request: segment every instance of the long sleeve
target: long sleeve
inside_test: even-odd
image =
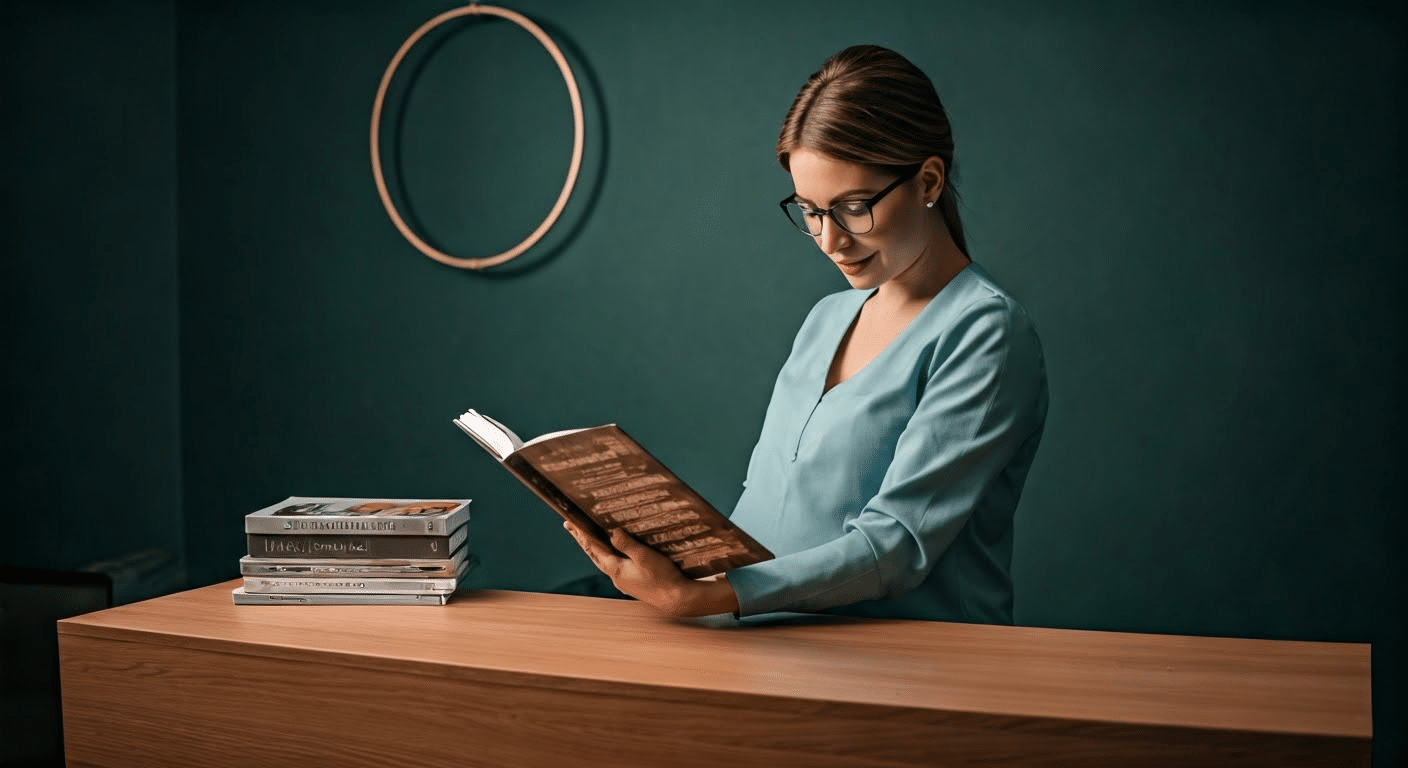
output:
[[[743,615],[777,611],[815,611],[871,601],[898,601],[888,613],[952,619],[1010,621],[1010,566],[1013,514],[1043,427],[1046,407],[1045,373],[1039,342],[1022,308],[978,273],[916,319],[917,324],[856,376],[817,398],[811,408],[773,407],[750,466],[748,486],[733,519],[748,529],[756,524],[779,558],[728,572]],[[797,345],[773,395],[806,403],[810,396],[807,379],[823,358],[829,366],[835,327],[819,329],[814,341]],[[769,504],[776,505],[774,525],[762,524]],[[848,326],[848,306],[832,326]]]

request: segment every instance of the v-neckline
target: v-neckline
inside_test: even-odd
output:
[[[856,306],[851,315],[850,321],[843,325],[840,334],[829,347],[832,353],[826,357],[826,364],[823,368],[821,375],[821,398],[825,396],[838,387],[853,379],[873,363],[875,359],[885,352],[883,348],[863,366],[849,376],[838,381],[833,385],[828,386],[831,370],[836,366],[838,358],[842,353],[842,347],[857,325],[865,305],[876,293],[879,289],[870,289]]]
[[[879,289],[871,289],[854,309],[850,322],[844,325],[840,335],[831,347],[832,351],[822,373],[821,398],[860,376],[893,348],[899,346],[901,340],[927,310],[937,296],[933,297],[873,356],[863,365],[849,376],[838,381],[832,386],[827,386],[831,370],[836,364],[838,357],[842,352],[842,346],[857,326],[865,306],[876,294]]]
[[[878,288],[871,288],[856,306],[849,322],[844,325],[839,336],[830,347],[831,352],[821,373],[821,393],[818,399],[824,398],[832,392],[862,375],[874,366],[876,362],[900,345],[902,340],[918,322],[920,318],[934,306],[938,298],[963,275],[976,265],[971,261],[951,277],[948,281],[905,325],[897,334],[893,337],[864,365],[849,376],[828,387],[827,383],[838,356],[842,352],[841,347],[858,323],[864,307],[878,292]]]

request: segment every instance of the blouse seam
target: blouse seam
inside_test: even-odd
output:
[[[1009,342],[1002,346],[1002,355],[995,378],[994,393],[987,401],[982,419],[978,423],[976,434],[969,437],[970,440],[981,434],[988,425],[988,420],[992,412],[993,406],[998,399],[998,390],[1000,390],[1011,350],[1011,340],[1012,330],[1010,326],[1010,315],[1004,312],[1002,332]],[[1003,300],[1004,308],[1008,303]]]
[[[1000,388],[1010,352],[1010,343],[1002,346],[1002,357],[999,363],[996,375],[995,391],[985,404],[984,412],[975,429],[973,434],[965,436],[966,441],[970,442],[983,432],[992,413],[993,406],[998,398],[996,389]],[[924,506],[924,512],[917,525],[922,531],[929,516],[935,510],[934,500],[941,494],[937,488],[930,492]],[[973,301],[965,309],[987,298],[996,298],[1004,308],[1009,308],[1007,300],[999,295]],[[1003,331],[1005,335],[1010,336],[1010,315],[1003,313]],[[923,551],[923,542],[916,539],[916,545]],[[971,508],[967,513],[971,515]]]

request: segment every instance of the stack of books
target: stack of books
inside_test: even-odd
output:
[[[469,500],[426,500],[294,497],[245,516],[248,555],[239,560],[244,583],[232,592],[235,604],[444,604],[478,560],[468,552],[467,530]]]

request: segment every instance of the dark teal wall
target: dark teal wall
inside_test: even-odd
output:
[[[808,306],[845,283],[773,208],[790,186],[770,155],[777,125],[796,88],[827,54],[858,41],[898,48],[933,76],[955,122],[972,253],[1026,302],[1047,343],[1053,401],[1048,431],[1020,513],[1016,555],[1017,615],[1022,623],[1142,631],[1376,642],[1379,712],[1401,713],[1404,531],[1394,477],[1403,457],[1403,237],[1395,223],[1405,203],[1399,97],[1406,65],[1402,17],[1367,5],[1198,5],[1135,11],[1122,4],[880,4],[661,4],[518,2],[566,44],[588,100],[590,138],[582,185],[549,244],[505,273],[481,276],[448,268],[417,254],[395,231],[376,199],[367,158],[368,116],[377,81],[400,42],[445,3],[230,3],[182,9],[179,23],[184,414],[191,559],[199,581],[234,575],[243,513],[288,494],[472,495],[480,586],[544,589],[591,570],[549,512],[448,424],[466,406],[490,413],[526,434],[616,420],[640,436],[720,507],[731,508],[775,373]],[[385,123],[388,159],[403,207],[429,239],[457,255],[485,256],[518,241],[549,209],[567,164],[570,133],[566,93],[549,59],[526,34],[501,21],[456,24],[427,39],[403,66]]]
[[[68,569],[154,547],[179,555],[186,547],[180,498],[175,153],[174,15],[171,2],[94,2],[0,2],[0,179],[0,268],[6,295],[3,457],[5,505],[0,564]]]
[[[554,517],[448,423],[464,407],[479,408],[527,434],[617,420],[722,508],[732,507],[774,375],[807,308],[844,282],[774,208],[791,187],[770,153],[780,118],[796,89],[827,54],[858,41],[895,46],[933,76],[955,122],[972,253],[1025,301],[1046,340],[1053,399],[1049,428],[1020,513],[1015,568],[1020,622],[1121,630],[1378,642],[1379,710],[1400,699],[1403,588],[1401,505],[1392,479],[1403,458],[1402,236],[1395,222],[1405,202],[1398,95],[1406,68],[1401,16],[1346,4],[1241,6],[1207,3],[1138,12],[1115,2],[1049,9],[1047,4],[836,3],[580,3],[528,0],[514,4],[564,41],[585,91],[590,135],[583,182],[551,242],[502,275],[451,270],[416,253],[395,231],[376,198],[366,153],[374,88],[400,42],[447,3],[226,3],[181,9],[179,22],[184,428],[190,555],[198,582],[234,575],[243,513],[289,494],[472,495],[479,586],[545,589],[591,570]],[[570,131],[566,93],[546,53],[505,21],[456,24],[425,40],[403,66],[384,125],[393,182],[422,232],[442,248],[467,257],[493,254],[522,238],[551,206],[567,164]]]
[[[493,275],[454,271],[417,254],[396,232],[377,201],[366,152],[375,84],[401,41],[450,2],[178,3],[173,43],[118,24],[99,38],[91,12],[7,32],[28,58],[18,85],[40,109],[20,121],[24,141],[51,154],[15,153],[22,180],[55,197],[22,194],[3,237],[26,317],[47,318],[16,333],[11,402],[36,405],[7,446],[6,470],[31,504],[57,488],[80,496],[79,510],[147,492],[143,505],[122,507],[144,536],[163,536],[181,489],[192,583],[235,576],[244,513],[290,494],[473,496],[477,586],[544,589],[590,571],[553,516],[448,422],[474,406],[529,434],[614,420],[624,425],[724,510],[732,507],[775,373],[807,308],[845,283],[774,208],[791,187],[771,156],[778,122],[797,87],[827,54],[858,41],[895,46],[933,76],[955,123],[972,254],[1026,303],[1046,342],[1053,398],[1048,430],[1020,511],[1015,566],[1019,622],[1115,630],[1374,642],[1378,765],[1403,759],[1405,528],[1396,484],[1405,429],[1402,289],[1404,16],[1367,3],[1181,4],[1136,10],[1124,3],[882,3],[639,3],[514,2],[565,44],[587,98],[589,136],[583,178],[562,223],[541,248]],[[433,242],[460,255],[487,255],[519,240],[549,208],[566,169],[570,134],[565,87],[531,37],[502,21],[457,24],[428,39],[404,65],[386,119],[388,165],[404,208]],[[100,116],[66,142],[44,109]],[[132,98],[147,93],[140,131],[114,133]],[[50,238],[87,260],[69,265],[41,257]],[[181,407],[175,398],[173,333],[179,328]],[[135,454],[149,475],[109,460]],[[181,469],[171,455],[179,415]],[[174,121],[167,79],[178,80]]]

